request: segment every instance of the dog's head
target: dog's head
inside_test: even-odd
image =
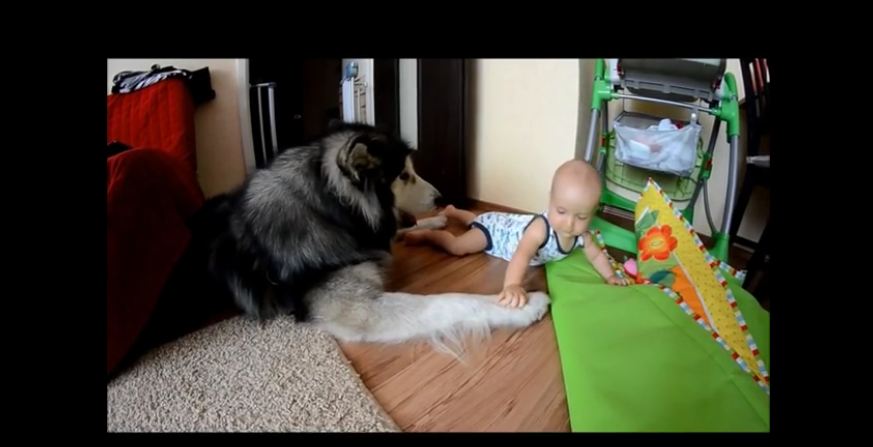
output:
[[[436,205],[436,201],[441,198],[441,195],[435,187],[417,174],[414,168],[413,160],[411,156],[407,156],[405,160],[404,168],[392,184],[392,191],[395,197],[395,204],[396,208],[403,212],[411,214],[425,213],[434,209]]]
[[[339,148],[336,152],[336,164],[343,175],[356,188],[362,192],[373,191],[378,195],[387,194],[393,201],[396,216],[401,227],[409,225],[410,215],[428,212],[434,209],[436,205],[435,201],[441,197],[439,191],[415,172],[412,159],[413,149],[401,139],[384,130],[372,126],[360,124],[334,123],[331,128],[334,136],[328,146],[335,146]],[[411,224],[416,223],[412,218]]]

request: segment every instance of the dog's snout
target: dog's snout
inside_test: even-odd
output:
[[[447,205],[448,203],[446,199],[441,195],[438,194],[434,199],[433,201],[435,206],[439,208],[441,208]]]

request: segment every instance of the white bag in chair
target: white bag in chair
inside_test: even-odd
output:
[[[624,125],[617,120],[614,125],[616,136],[616,159],[623,163],[645,169],[670,173],[682,176],[689,176],[694,168],[696,157],[696,149],[701,129],[699,124],[691,123],[679,130],[668,119],[664,119],[656,126],[651,126],[647,129],[640,129]]]

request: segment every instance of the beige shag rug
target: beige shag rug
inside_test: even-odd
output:
[[[264,325],[238,316],[204,329],[151,351],[107,386],[107,423],[109,432],[175,431],[218,432],[234,431],[307,432],[386,432],[399,431],[396,425],[375,400],[344,356],[335,340],[325,333],[306,325],[297,324],[289,319],[276,319]]]

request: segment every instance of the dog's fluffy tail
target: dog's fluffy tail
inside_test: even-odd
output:
[[[483,295],[460,293],[447,293],[431,295],[422,295],[394,292],[382,292],[381,281],[373,264],[361,264],[340,271],[323,286],[318,288],[309,295],[313,321],[338,338],[345,341],[395,343],[418,339],[427,339],[443,350],[456,354],[462,350],[463,342],[467,336],[485,337],[495,328],[520,328],[528,326],[540,319],[548,309],[549,297],[543,292],[529,292],[529,303],[521,308],[507,308],[496,303],[496,295]]]

